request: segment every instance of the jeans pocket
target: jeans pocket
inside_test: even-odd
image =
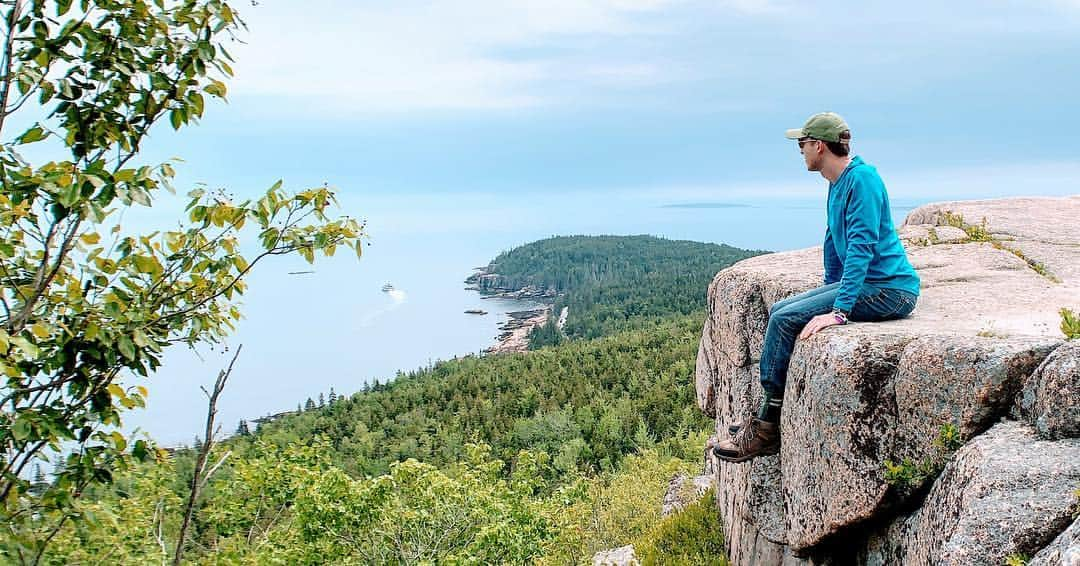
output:
[[[915,296],[904,291],[891,289],[887,289],[890,305],[890,312],[885,318],[904,318],[914,310],[916,300]]]
[[[908,293],[894,289],[882,288],[860,296],[857,300],[850,314],[851,319],[858,322],[868,322],[881,321],[904,317],[914,309],[914,300]]]

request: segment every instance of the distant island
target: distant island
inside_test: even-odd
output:
[[[754,208],[754,205],[735,203],[713,202],[698,202],[696,203],[676,203],[661,205],[660,208],[693,208],[706,209],[749,208]]]

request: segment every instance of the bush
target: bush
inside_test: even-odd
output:
[[[634,544],[636,552],[644,566],[657,564],[674,565],[729,564],[725,554],[723,532],[719,514],[715,504],[714,492],[711,490],[697,502],[688,506],[682,511],[664,519],[646,536]]]

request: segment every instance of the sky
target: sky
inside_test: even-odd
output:
[[[974,198],[1020,194],[1071,194],[1080,192],[1080,108],[1080,1],[864,2],[597,0],[387,2],[262,0],[255,5],[237,4],[249,28],[231,50],[237,60],[228,103],[211,105],[201,125],[176,135],[164,129],[155,132],[148,158],[184,157],[180,179],[226,185],[242,194],[263,189],[281,176],[293,185],[329,183],[359,202],[407,193],[496,194],[603,192],[684,200],[798,196],[812,183],[784,129],[801,125],[810,114],[828,109],[843,114],[853,129],[855,151],[879,168],[894,198]]]

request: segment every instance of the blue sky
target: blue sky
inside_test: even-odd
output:
[[[329,182],[347,193],[378,198],[403,192],[531,192],[612,191],[687,199],[796,195],[808,179],[792,146],[780,134],[820,109],[841,112],[853,127],[856,151],[880,168],[894,197],[973,198],[1011,194],[1068,194],[1080,192],[1080,107],[1080,0],[854,3],[759,0],[708,2],[653,0],[443,2],[270,1],[240,6],[250,29],[233,51],[238,60],[229,103],[210,108],[202,124],[177,136],[159,129],[149,157],[183,156],[182,178],[226,185],[245,194],[283,177],[295,185]]]

